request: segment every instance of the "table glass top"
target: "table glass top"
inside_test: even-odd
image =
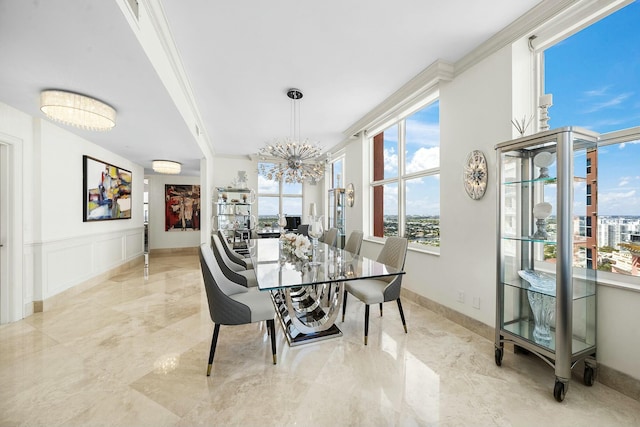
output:
[[[398,275],[404,272],[371,259],[342,250],[319,242],[315,260],[301,260],[283,248],[280,239],[253,239],[248,241],[248,247],[260,290],[269,290],[290,287],[310,285]]]

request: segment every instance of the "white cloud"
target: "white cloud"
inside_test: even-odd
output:
[[[396,172],[398,165],[398,157],[394,149],[384,149],[384,168],[385,172]]]
[[[414,120],[407,120],[406,133],[406,141],[407,145],[417,145],[425,147],[432,147],[440,145],[440,127],[438,123],[426,123]]]
[[[413,157],[409,162],[406,167],[406,173],[412,173],[428,169],[434,168],[439,166],[439,147],[435,147],[427,148],[422,147],[416,151]]]
[[[631,178],[629,177],[620,177],[620,182],[619,180],[618,186],[622,187],[630,183]]]
[[[612,98],[605,101],[595,103],[591,105],[591,107],[581,112],[583,113],[591,113],[595,112],[622,104],[625,100],[633,95],[632,91],[615,96]]]
[[[258,174],[258,188],[260,193],[269,194],[279,194],[279,185],[277,181],[269,180],[260,174]]]
[[[600,206],[611,208],[611,205],[628,204],[631,200],[629,199],[635,197],[636,193],[636,190],[631,190],[626,192],[599,192],[598,197],[598,202]]]
[[[584,91],[584,95],[590,97],[598,96],[602,96],[606,95],[610,87],[611,86],[605,86],[603,87],[591,90]]]
[[[640,141],[628,141],[626,142],[625,142],[618,144],[618,148],[621,150],[624,149],[627,144],[640,144]],[[602,152],[602,150],[599,151]]]

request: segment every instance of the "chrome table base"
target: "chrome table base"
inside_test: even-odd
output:
[[[290,346],[294,346],[342,336],[342,331],[334,324],[342,304],[344,283],[325,284],[281,289],[271,291],[271,295],[288,342]]]

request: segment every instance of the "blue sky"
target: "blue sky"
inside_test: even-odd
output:
[[[617,12],[581,31],[545,51],[545,92],[553,94],[553,105],[549,110],[550,119],[549,124],[551,129],[566,126],[579,126],[602,133],[640,126],[640,2],[636,1]],[[609,146],[600,148],[598,168],[599,215],[640,215],[640,143],[636,142]]]

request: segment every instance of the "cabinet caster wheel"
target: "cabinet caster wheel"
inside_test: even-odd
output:
[[[502,361],[503,357],[503,348],[496,348],[495,351],[495,362],[497,366],[501,366]]]
[[[565,384],[560,381],[556,380],[553,393],[556,400],[556,401],[561,402],[563,401],[566,393]]]
[[[585,366],[583,380],[585,385],[588,386],[593,386],[593,385],[595,381],[595,372],[593,368],[589,366]]]

